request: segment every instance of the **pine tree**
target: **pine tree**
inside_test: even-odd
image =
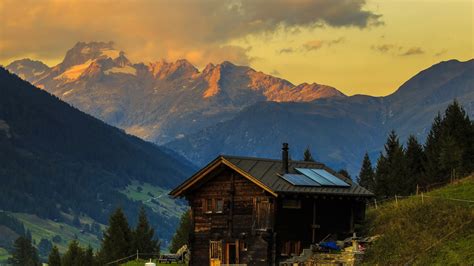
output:
[[[440,182],[446,182],[454,174],[461,176],[469,173],[474,170],[474,125],[464,110],[456,100],[446,108],[443,118],[439,113],[435,119],[426,141],[425,148],[426,158],[424,164],[425,171],[424,178],[425,185]]]
[[[141,253],[155,254],[158,253],[160,248],[158,240],[154,239],[154,233],[155,235],[154,229],[150,227],[146,214],[145,210],[142,206],[139,213],[137,226],[133,232],[133,250],[137,250]]]
[[[357,180],[358,184],[367,189],[370,191],[375,191],[375,181],[374,177],[375,177],[374,171],[368,153],[366,152],[363,160],[361,169]]]
[[[175,252],[184,245],[189,245],[189,233],[190,235],[192,229],[191,226],[191,215],[190,210],[188,210],[181,216],[180,223],[178,228],[175,234],[172,239],[170,246],[170,250],[171,252]]]
[[[313,158],[310,150],[309,147],[307,147],[304,152],[304,161],[314,162],[314,159]]]
[[[31,240],[25,237],[21,236],[16,239],[13,245],[12,257],[9,259],[9,263],[14,266],[35,266],[39,265],[39,260],[37,251],[33,245],[32,246]]]
[[[79,245],[77,240],[74,240],[69,243],[68,249],[64,255],[62,259],[61,264],[67,266],[84,266],[84,251]]]
[[[440,164],[443,169],[450,174],[455,171],[461,175],[470,173],[473,169],[472,167],[474,162],[474,138],[473,125],[465,111],[455,99],[453,103],[448,106],[445,112],[444,118],[441,123],[442,127],[442,139],[441,144],[442,154],[440,154]]]
[[[407,176],[406,189],[405,187],[406,194],[413,194],[416,190],[416,186],[419,185],[422,180],[422,176],[424,172],[423,162],[425,161],[424,157],[424,153],[422,145],[418,142],[415,136],[410,135],[407,142],[407,146],[405,154],[406,165],[407,169]]]
[[[58,248],[56,247],[58,246],[53,246],[50,253],[48,257],[48,266],[61,266],[61,260]]]
[[[385,145],[385,155],[382,154],[377,164],[376,179],[376,187],[375,191],[378,196],[389,196],[406,194],[405,190],[406,178],[406,167],[404,157],[404,151],[402,146],[399,141],[397,134],[392,130]]]
[[[433,122],[429,133],[426,140],[424,148],[425,152],[425,159],[423,167],[424,171],[420,184],[424,187],[430,184],[438,181],[441,174],[440,161],[439,156],[441,152],[441,142],[442,122],[442,118],[440,113],[438,113]]]
[[[99,256],[102,263],[107,263],[123,257],[136,252],[136,251],[132,250],[132,233],[126,218],[121,208],[119,208],[109,217],[109,226],[107,230],[104,234]]]

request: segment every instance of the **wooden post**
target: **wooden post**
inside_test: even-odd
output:
[[[139,251],[137,248],[136,255],[136,260],[139,260]]]
[[[395,200],[397,208],[398,206],[398,199],[396,194],[395,196]]]
[[[417,183],[416,190],[416,195],[420,194],[419,193],[419,186]]]
[[[377,208],[377,201],[378,200],[374,199],[375,207],[376,210]]]
[[[316,226],[316,201],[317,200],[313,199],[313,211],[312,232],[312,241],[313,245],[315,243],[316,231],[315,224]]]
[[[422,205],[424,203],[424,199],[423,192],[421,193]]]

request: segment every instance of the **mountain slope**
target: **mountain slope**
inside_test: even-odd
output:
[[[382,149],[388,132],[394,128],[404,140],[410,133],[424,139],[437,112],[442,111],[455,98],[464,105],[471,117],[474,117],[474,60],[463,62],[453,60],[440,63],[420,73],[408,81],[395,93],[386,97],[374,97],[359,95],[347,97],[320,99],[307,103],[258,103],[244,110],[232,119],[208,128],[179,140],[172,142],[166,145],[198,164],[204,164],[220,153],[278,158],[279,142],[289,142],[293,158],[302,158],[304,149],[309,146],[313,152],[313,156],[318,160],[325,162],[335,168],[346,168],[353,174],[357,174],[364,152],[368,151],[374,159]]]
[[[30,75],[34,70],[28,68],[28,64],[16,61],[7,66],[9,70],[53,94],[83,111],[139,137],[158,143],[162,143],[182,137],[204,128],[229,119],[244,108],[260,101],[309,101],[320,98],[335,97],[346,97],[333,87],[317,84],[303,84],[296,86],[287,81],[254,70],[245,66],[237,66],[227,61],[217,65],[209,64],[201,72],[186,60],[179,60],[175,62],[160,61],[146,64],[142,63],[134,64],[127,59],[124,52],[115,49],[112,43],[93,42],[89,43],[79,42],[67,52],[63,62],[38,75]]]
[[[65,214],[72,215],[85,214],[102,223],[106,223],[109,213],[119,206],[123,207],[127,215],[134,220],[140,203],[131,201],[119,191],[134,181],[146,182],[164,189],[170,189],[192,173],[194,169],[178,155],[171,155],[169,150],[164,151],[156,146],[129,135],[73,108],[46,92],[38,89],[0,67],[0,162],[0,209],[10,211],[32,213],[44,218],[60,220],[65,219]],[[159,236],[169,239],[173,233],[178,217],[165,216],[148,209],[153,225],[159,227]]]

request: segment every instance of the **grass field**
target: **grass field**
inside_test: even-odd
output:
[[[474,201],[474,175],[453,184],[426,194],[422,201],[421,196],[416,196],[396,202],[391,202],[384,204],[377,209],[369,209],[367,215],[368,221],[369,235],[378,235],[382,236],[367,250],[365,261],[366,265],[381,264],[405,265],[403,264],[423,265],[474,265],[474,203],[450,200],[446,198]]]
[[[151,208],[156,212],[163,214],[163,216],[180,218],[183,212],[185,212],[187,207],[185,204],[180,204],[178,200],[173,199],[168,195],[169,191],[159,187],[152,185],[148,183],[138,183],[137,181],[133,181],[131,185],[127,186],[124,190],[120,191],[122,193],[126,195],[129,199],[142,202]]]

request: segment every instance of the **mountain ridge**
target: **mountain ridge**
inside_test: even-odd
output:
[[[294,85],[290,82],[255,70],[246,66],[239,66],[227,61],[217,64],[208,64],[201,72],[184,58],[171,63],[164,60],[148,63],[132,63],[126,57],[124,52],[113,48],[113,43],[94,42],[90,43],[79,42],[67,52],[64,61],[37,76],[25,75],[26,69],[18,69],[18,62],[14,61],[6,67],[37,86],[50,92],[80,109],[99,118],[108,123],[124,129],[128,132],[150,141],[160,144],[182,137],[212,124],[227,120],[246,107],[261,101],[311,101],[318,98],[335,97],[346,97],[343,93],[330,86],[318,84],[305,84]]]
[[[456,98],[464,106],[469,115],[474,118],[474,60],[465,61],[450,60],[435,65],[415,75],[391,95],[380,97],[361,95],[339,98],[318,99],[308,103],[289,103],[261,102],[246,108],[233,118],[190,135],[181,139],[170,142],[166,146],[178,152],[190,160],[203,165],[218,154],[225,153],[263,157],[278,158],[279,142],[289,142],[293,158],[301,158],[304,150],[308,147],[312,150],[314,158],[328,164],[337,169],[346,168],[353,175],[357,175],[363,155],[368,150],[373,160],[380,154],[388,132],[395,129],[403,141],[412,133],[423,140],[428,132],[434,117]],[[441,71],[444,77],[439,77]]]

